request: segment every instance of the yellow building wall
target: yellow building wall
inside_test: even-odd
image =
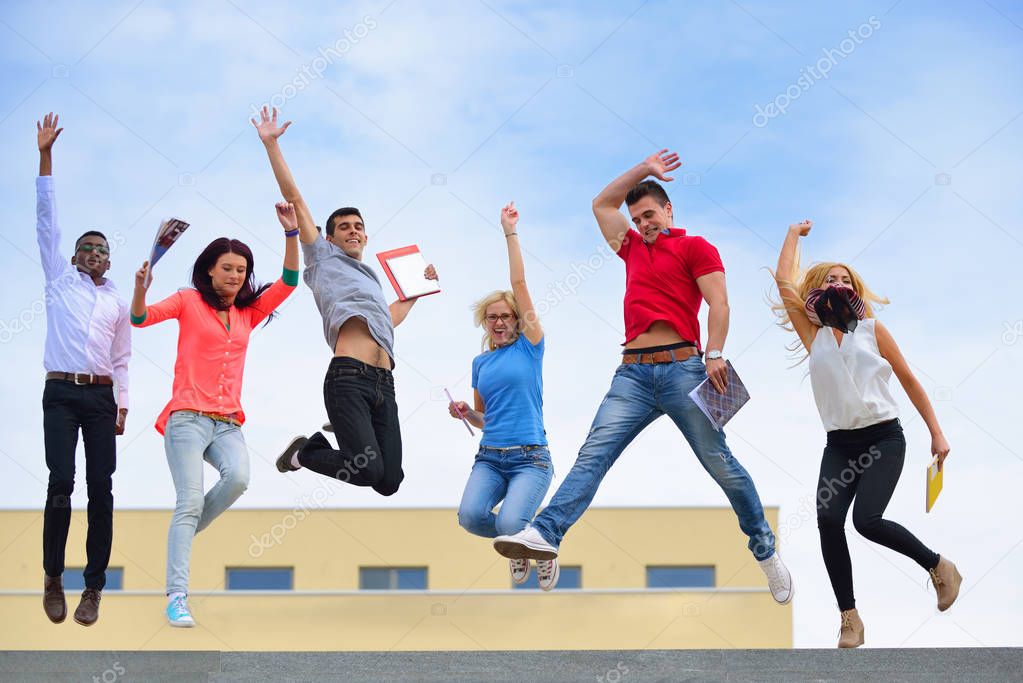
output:
[[[69,620],[55,627],[41,611],[41,513],[37,511],[0,511],[0,600],[7,618],[0,620],[0,648],[21,649],[387,650],[478,649],[609,649],[703,647],[792,647],[792,607],[775,605],[730,508],[597,508],[589,510],[562,543],[561,565],[582,567],[582,590],[548,593],[511,591],[506,560],[494,553],[489,540],[473,536],[458,528],[455,509],[320,509],[311,504],[307,510],[230,510],[195,538],[192,555],[190,604],[200,626],[190,629],[170,629],[163,616],[166,537],[171,511],[117,510],[111,566],[124,568],[124,592],[106,591],[99,624],[88,630]],[[427,566],[427,592],[358,592],[360,566]],[[294,567],[294,592],[244,593],[224,590],[225,567]],[[710,565],[715,567],[717,588],[685,591],[645,590],[647,565]],[[85,513],[74,512],[67,548],[67,566],[84,566]],[[767,509],[768,522],[776,529],[777,508]],[[69,593],[69,612],[77,605],[77,596]]]

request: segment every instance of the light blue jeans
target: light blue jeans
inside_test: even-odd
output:
[[[757,560],[768,559],[775,551],[775,538],[765,519],[762,505],[754,484],[747,472],[730,452],[723,432],[717,431],[687,394],[707,377],[704,363],[698,355],[684,361],[661,364],[621,364],[616,371],[610,388],[599,408],[588,435],[572,468],[543,512],[534,519],[533,525],[548,542],[557,548],[567,531],[589,506],[604,476],[630,442],[655,419],[666,414],[675,422],[702,465],[723,490],[738,518],[740,528],[749,538],[748,546]]]
[[[531,521],[548,489],[553,475],[553,469],[549,451],[546,446],[534,445],[508,448],[480,447],[464,491],[458,512],[459,525],[472,534],[490,538],[518,533]],[[499,511],[496,515],[492,509],[503,500]]]
[[[167,593],[188,591],[190,555],[193,537],[229,507],[246,490],[249,479],[249,460],[244,439],[239,427],[187,411],[175,411],[169,418],[165,431],[165,450],[176,493],[176,504],[168,534]],[[204,460],[219,470],[220,480],[204,495],[203,474]]]

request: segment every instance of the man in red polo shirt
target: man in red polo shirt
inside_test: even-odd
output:
[[[749,474],[731,454],[723,432],[716,431],[688,394],[708,377],[717,390],[724,391],[727,374],[722,352],[728,328],[729,311],[724,269],[717,250],[702,237],[689,236],[684,229],[674,228],[672,206],[663,187],[648,176],[671,182],[667,174],[681,166],[678,155],[662,149],[616,179],[593,200],[593,210],[605,239],[626,265],[626,290],[624,304],[626,339],[622,359],[576,461],[546,509],[526,529],[514,535],[497,537],[493,543],[498,552],[510,558],[554,559],[564,535],[589,506],[602,479],[628,444],[648,425],[665,413],[674,421],[700,461],[726,494],[749,541],[748,546],[764,571],[776,602],[789,603],[793,593],[791,576],[775,551],[775,538],[764,516],[762,504]],[[703,299],[709,306],[706,366],[701,357],[698,312]],[[619,208],[626,203],[635,229],[631,229]]]

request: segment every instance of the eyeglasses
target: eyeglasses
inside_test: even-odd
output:
[[[88,243],[84,243],[77,247],[77,251],[81,251],[87,253],[95,252],[100,255],[107,256],[110,254],[110,250],[106,246]]]
[[[489,314],[484,317],[486,321],[491,324],[495,323],[499,320],[504,323],[508,323],[509,322],[516,317],[514,314],[508,313],[499,315],[493,314]]]

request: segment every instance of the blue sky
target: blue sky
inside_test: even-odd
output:
[[[799,517],[812,494],[824,436],[802,368],[789,369],[786,334],[774,327],[765,298],[785,227],[805,217],[816,221],[804,258],[850,261],[892,304],[880,313],[928,389],[953,449],[942,500],[929,516],[922,512],[923,469],[928,459],[927,431],[900,390],[909,447],[905,474],[888,513],[963,567],[968,590],[951,614],[936,618],[920,571],[906,559],[850,536],[860,603],[875,646],[1020,645],[1012,617],[1022,609],[1023,534],[1013,524],[1015,483],[1023,473],[1018,387],[1023,377],[1023,309],[1017,299],[1022,241],[1019,158],[1023,148],[1023,11],[1004,0],[926,3],[916,0],[844,3],[818,15],[793,2],[463,3],[380,2],[307,4],[300,15],[268,2],[162,3],[148,0],[88,8],[68,2],[0,9],[0,115],[7,153],[0,171],[0,199],[7,208],[0,265],[16,285],[0,304],[1,342],[9,389],[0,397],[5,436],[0,456],[8,507],[41,507],[46,478],[41,435],[42,282],[34,238],[35,120],[52,109],[66,127],[54,153],[57,194],[67,254],[77,233],[98,226],[116,243],[111,276],[126,296],[161,218],[180,215],[194,225],[157,269],[152,300],[185,285],[193,256],[214,236],[234,235],[254,247],[257,277],[271,280],[280,268],[282,246],[272,205],[279,198],[261,146],[247,121],[253,106],[276,98],[293,124],[282,145],[313,213],[321,221],[337,206],[355,204],[364,210],[370,238],[367,254],[415,242],[438,267],[445,292],[420,302],[397,333],[397,380],[405,446],[407,483],[392,500],[350,487],[331,487],[328,504],[342,506],[456,506],[476,448],[462,426],[446,417],[442,387],[468,397],[470,360],[480,347],[468,307],[478,296],[506,286],[504,244],[496,228],[501,205],[516,200],[533,296],[549,297],[545,408],[557,480],[568,471],[611,376],[622,334],[623,268],[603,250],[588,202],[610,179],[662,146],[679,151],[685,163],[670,188],[678,224],[718,245],[727,268],[733,319],[726,349],[754,397],[730,427],[731,447],[754,477],[766,505],[781,505],[783,552],[797,579],[796,645],[832,646],[835,614],[813,522]],[[320,384],[329,355],[310,293],[303,287],[250,345],[244,394],[253,481],[238,505],[290,507],[320,481],[278,475],[269,462],[293,433],[310,431],[324,419]],[[115,494],[122,507],[170,507],[174,496],[153,420],[169,397],[176,329],[168,325],[134,332],[130,426],[121,441]],[[666,419],[644,432],[610,473],[595,502],[604,505],[720,505],[726,502]],[[754,120],[756,112],[788,98],[785,114]],[[805,74],[829,53],[833,62],[825,79]],[[579,280],[582,263],[599,265]]]

